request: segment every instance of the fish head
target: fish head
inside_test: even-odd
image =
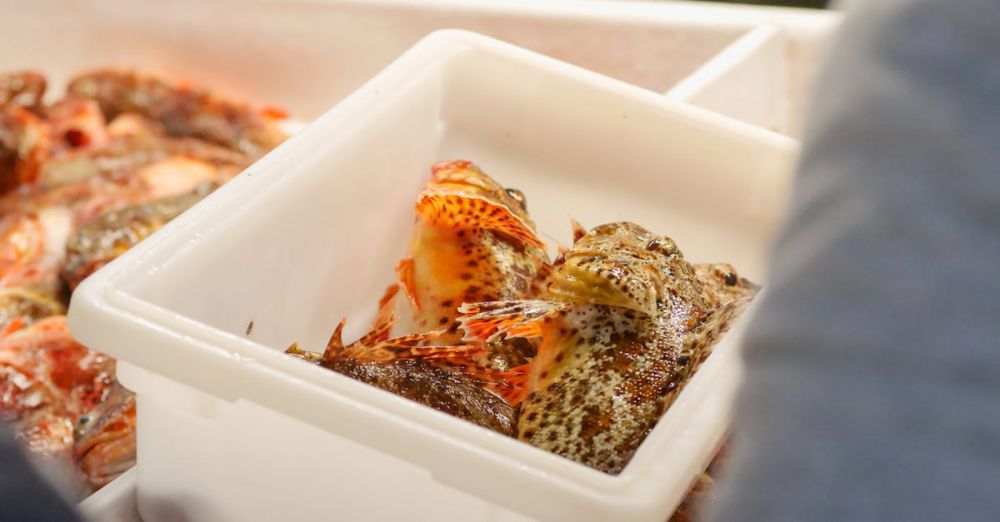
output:
[[[116,382],[109,390],[104,400],[89,411],[80,416],[74,429],[74,456],[84,477],[92,487],[98,488],[108,483],[132,467],[136,459],[136,440],[135,436],[136,418],[135,396]]]
[[[657,314],[661,303],[677,292],[675,286],[693,281],[693,272],[673,240],[668,237],[655,235],[637,224],[626,222],[617,222],[598,226],[579,236],[572,247],[565,252],[553,276],[549,290],[554,296],[574,302],[622,307],[650,315]]]
[[[473,163],[462,159],[434,164],[431,178],[418,200],[416,208],[418,214],[426,224],[454,229],[486,229],[523,244],[543,248],[543,244],[537,236],[534,224],[528,216],[526,199],[519,190],[502,186]]]
[[[705,263],[694,265],[697,278],[701,282],[703,292],[710,303],[714,306],[736,299],[756,294],[761,287],[742,276],[733,266],[727,263]]]

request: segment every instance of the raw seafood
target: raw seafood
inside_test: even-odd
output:
[[[76,463],[85,483],[97,489],[133,465],[135,456],[135,398],[114,380],[114,360],[77,344],[65,329],[65,304],[71,291],[85,277],[151,233],[229,179],[284,138],[276,126],[280,111],[254,112],[248,107],[200,90],[125,71],[104,70],[83,75],[71,84],[65,97],[47,106],[42,99],[46,85],[44,77],[31,71],[0,75],[0,413],[16,425],[19,436],[32,450]]]
[[[609,223],[588,231],[573,221],[574,244],[550,265],[520,192],[505,189],[468,161],[454,161],[434,165],[430,182],[417,199],[417,218],[409,256],[397,265],[398,282],[383,297],[372,331],[346,346],[341,339],[344,322],[339,324],[322,354],[306,352],[293,345],[289,353],[373,385],[614,475],[621,472],[687,381],[710,353],[714,344],[759,290],[727,264],[689,264],[673,240],[627,222]],[[404,335],[389,336],[398,317],[396,332]]]
[[[469,339],[484,341],[505,337],[541,338],[537,356],[520,371],[510,371],[513,388],[504,395],[520,408],[517,438],[611,474],[620,472],[699,364],[706,358],[715,340],[748,302],[754,290],[743,287],[736,298],[712,308],[711,303],[723,301],[714,287],[703,285],[672,239],[655,235],[637,225],[625,222],[600,225],[578,239],[556,268],[545,300],[467,303],[459,309],[468,315],[460,319]],[[734,274],[732,288],[740,283]]]

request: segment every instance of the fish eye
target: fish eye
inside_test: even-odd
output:
[[[90,422],[90,417],[87,415],[82,415],[78,420],[78,425],[85,425]]]
[[[512,188],[506,188],[505,190],[508,195],[516,201],[518,202],[522,209],[527,210],[526,198],[524,194],[520,190]]]
[[[724,276],[724,280],[726,285],[731,286],[735,286],[738,281],[737,275],[733,272],[727,272]]]

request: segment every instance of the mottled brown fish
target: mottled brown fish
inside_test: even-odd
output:
[[[501,299],[521,299],[533,297],[542,288],[539,283],[550,271],[547,256],[527,213],[525,198],[518,190],[505,188],[469,161],[451,161],[433,165],[431,179],[416,200],[416,221],[411,241],[410,256],[397,265],[398,285],[393,285],[382,300],[374,331],[346,347],[340,339],[343,323],[338,327],[320,360],[323,366],[504,434],[513,435],[516,410],[502,398],[486,389],[482,380],[455,367],[475,366],[500,371],[526,363],[534,354],[533,342],[523,339],[503,339],[493,343],[462,345],[457,308],[462,302]],[[400,336],[388,339],[394,322]],[[401,287],[406,298],[395,299]]]
[[[621,471],[695,369],[707,357],[714,342],[754,294],[750,286],[735,290],[742,280],[734,275],[722,283],[735,298],[717,296],[721,288],[704,284],[670,238],[655,235],[633,223],[614,223],[595,227],[577,240],[555,269],[546,299],[464,304],[459,310],[467,315],[460,319],[468,341],[477,342],[516,337],[541,339],[537,356],[528,364],[507,372],[510,388],[503,393],[512,403],[521,405],[517,437],[536,446],[614,475]],[[713,276],[708,269],[703,277]]]
[[[306,352],[293,345],[287,352],[342,374],[508,436],[514,436],[516,424],[516,409],[499,396],[485,389],[482,381],[467,374],[433,364],[428,359],[400,356],[405,353],[426,354],[442,350],[447,351],[451,348],[427,347],[416,347],[427,338],[422,335],[406,337],[386,340],[389,323],[384,323],[357,341],[345,346],[340,337],[344,325],[342,321],[331,338],[326,351],[323,355]]]
[[[48,124],[29,110],[19,105],[9,103],[0,105],[0,193],[7,192],[21,185],[33,182],[37,177],[40,169],[51,153],[50,132]]]
[[[60,275],[72,291],[81,281],[101,267],[108,263],[182,213],[209,194],[217,185],[209,183],[200,186],[191,192],[121,209],[104,214],[85,224],[71,236],[66,243],[67,257]]]
[[[137,113],[160,122],[170,135],[194,137],[231,148],[257,158],[282,142],[286,137],[276,124],[284,115],[277,111],[254,111],[247,105],[227,100],[209,91],[168,82],[160,78],[127,71],[110,69],[94,71],[78,76],[69,83],[68,92],[70,96],[92,99],[98,103],[109,121],[124,113]]]

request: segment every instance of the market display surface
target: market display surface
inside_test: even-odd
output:
[[[186,84],[177,84],[152,76],[118,70],[99,70],[76,76],[58,101],[45,103],[46,79],[36,72],[17,72],[0,75],[0,288],[0,417],[13,423],[18,436],[32,452],[49,459],[82,478],[81,497],[105,485],[135,464],[135,396],[116,382],[114,359],[78,344],[65,328],[65,308],[71,293],[83,279],[210,193],[286,138],[277,125],[284,115],[274,108],[259,111]]]

